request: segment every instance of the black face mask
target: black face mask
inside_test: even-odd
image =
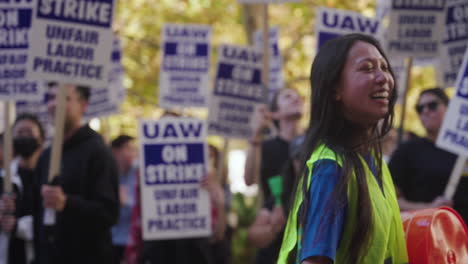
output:
[[[38,140],[32,137],[21,137],[19,138],[14,138],[14,143],[13,141],[14,147],[15,155],[19,155],[23,158],[28,158],[39,148],[39,144]]]

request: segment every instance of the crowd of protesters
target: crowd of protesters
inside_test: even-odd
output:
[[[395,130],[391,128],[396,100],[395,77],[387,58],[378,41],[364,34],[350,34],[327,42],[319,51],[313,62],[310,80],[312,95],[309,127],[303,132],[300,128],[304,102],[298,91],[288,88],[278,90],[271,96],[270,105],[258,105],[251,121],[252,135],[248,142],[244,179],[247,185],[258,184],[260,201],[256,216],[248,230],[249,245],[257,248],[256,263],[408,263],[400,210],[413,210],[447,205],[455,208],[466,221],[468,217],[467,178],[463,178],[452,201],[441,197],[456,157],[436,147],[435,143],[449,100],[441,88],[423,90],[416,106],[416,110],[427,133],[426,137],[409,140],[397,147]],[[46,136],[42,125],[34,114],[26,113],[18,115],[12,127],[14,152],[12,164],[3,164],[3,154],[0,150],[0,165],[11,168],[14,192],[6,193],[0,180],[0,264],[109,263],[197,263],[204,264],[231,263],[231,236],[233,231],[227,220],[231,199],[225,161],[217,148],[209,144],[209,169],[200,184],[210,195],[212,235],[208,237],[146,241],[142,239],[141,218],[140,177],[136,139],[128,135],[119,135],[108,146],[99,134],[82,122],[90,95],[89,87],[62,84],[66,94],[63,152],[58,175],[48,176],[52,148],[44,146]],[[50,83],[47,105],[52,116],[55,112],[58,83]]]

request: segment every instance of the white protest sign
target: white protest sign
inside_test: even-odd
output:
[[[382,30],[381,22],[373,18],[364,16],[357,12],[331,8],[319,7],[317,10],[316,20],[317,50],[327,41],[342,35],[353,33],[362,33],[372,35],[377,38],[381,38]]]
[[[262,58],[261,52],[254,48],[242,46],[228,45],[220,45],[218,52],[218,60],[213,93],[211,97],[209,110],[208,131],[211,134],[218,135],[230,138],[242,138],[246,139],[250,137],[252,132],[249,124],[256,104],[265,102],[267,98],[268,92],[261,82]]]
[[[376,7],[376,17],[381,19],[385,17],[385,16],[389,14],[391,7],[391,1],[389,0],[377,0]]]
[[[163,108],[188,107],[203,107],[207,106],[207,97],[209,85],[209,77],[211,46],[210,42],[211,36],[211,27],[202,25],[184,24],[165,24],[162,33],[162,62],[159,81],[159,106]]]
[[[211,232],[211,211],[210,200],[208,192],[200,187],[200,182],[207,172],[206,126],[202,120],[186,118],[164,118],[158,121],[148,120],[141,120],[139,124],[140,160],[140,169],[141,175],[140,179],[142,208],[142,228],[144,240],[157,240],[209,236]]]
[[[466,51],[465,53],[462,66],[459,71],[456,82],[456,94],[451,98],[448,109],[447,109],[442,126],[439,132],[436,144],[439,147],[460,155],[466,157],[468,156],[468,66],[468,54]]]
[[[29,38],[29,31],[31,27],[34,4],[32,1],[16,1],[4,0],[0,2],[0,100],[35,100],[41,98],[43,95],[38,82],[34,80],[26,78],[26,69],[28,58],[27,54],[31,38]]]
[[[282,69],[283,67],[283,62],[279,47],[279,27],[272,27],[269,31],[269,36],[270,50],[269,54],[270,70],[269,78],[270,80],[269,85],[269,89],[270,93],[276,90],[283,88],[284,82]],[[262,42],[263,35],[263,31],[255,31],[254,36],[254,45],[257,49],[262,50],[263,48],[263,40]]]
[[[111,28],[113,18],[114,0],[37,0],[37,11],[33,17],[34,22],[31,28],[30,37],[34,40],[30,43],[27,78],[37,78],[65,83],[73,83],[95,87],[103,87],[107,85],[110,66],[109,59],[111,55],[113,35]]]
[[[119,40],[115,37],[112,54],[110,60],[112,64],[109,74],[109,82],[107,87],[92,89],[90,99],[85,114],[84,119],[89,120],[93,118],[106,116],[117,113],[119,110],[119,106],[123,99],[122,92],[124,88],[122,79],[123,77],[123,68],[120,60],[121,56],[121,52]]]
[[[435,57],[439,55],[444,27],[444,14],[445,0],[416,1],[392,0],[392,8],[390,12],[390,22],[387,37],[387,51],[392,56],[398,55],[401,56],[410,56],[414,58]]]
[[[441,48],[440,65],[440,70],[436,71],[438,75],[438,79],[442,81],[444,87],[450,87],[454,85],[459,69],[462,63],[468,41],[468,11],[468,1],[464,0],[453,0],[446,3],[446,9],[445,28],[443,38],[443,44]]]
[[[111,100],[112,94],[115,92],[110,89],[106,88],[98,88],[90,90],[91,94],[86,111],[84,117],[85,120],[89,120],[93,118],[103,117],[117,113],[119,110],[119,103]]]

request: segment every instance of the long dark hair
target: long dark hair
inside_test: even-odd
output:
[[[357,223],[352,232],[349,248],[345,249],[347,258],[346,263],[358,263],[365,255],[370,244],[370,233],[373,227],[371,202],[364,168],[359,157],[358,150],[367,147],[369,151],[375,155],[378,176],[381,180],[381,152],[380,139],[391,129],[394,106],[397,96],[395,86],[390,96],[389,113],[377,124],[365,129],[361,126],[345,119],[342,111],[335,99],[336,90],[350,50],[356,42],[362,41],[375,46],[388,63],[388,60],[379,43],[375,38],[362,34],[349,34],[329,41],[321,47],[313,62],[310,77],[310,82],[312,91],[311,114],[310,124],[307,133],[301,160],[303,184],[302,188],[303,202],[299,216],[300,224],[304,227],[306,223],[307,210],[309,203],[309,192],[307,186],[307,180],[308,170],[305,162],[310,159],[312,153],[319,145],[324,144],[336,154],[336,158],[342,160],[342,174],[326,204],[332,218],[338,211],[346,206],[348,184],[351,178],[352,173],[355,172],[358,192]],[[370,131],[370,135],[362,136],[366,131]],[[327,220],[333,221],[322,217],[322,223]],[[394,75],[389,64],[389,69],[392,76]]]

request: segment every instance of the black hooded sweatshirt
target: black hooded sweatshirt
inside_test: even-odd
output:
[[[38,182],[35,192],[34,224],[36,264],[70,264],[77,263],[98,264],[112,263],[112,252],[111,227],[118,220],[119,210],[118,183],[118,170],[110,149],[106,146],[100,135],[85,125],[78,130],[73,136],[64,142],[60,174],[53,183],[61,186],[67,198],[64,210],[56,215],[56,224],[52,226],[43,226],[43,218],[44,210],[40,193],[41,186],[47,183],[49,164],[51,149],[49,148],[40,156],[36,170]]]

